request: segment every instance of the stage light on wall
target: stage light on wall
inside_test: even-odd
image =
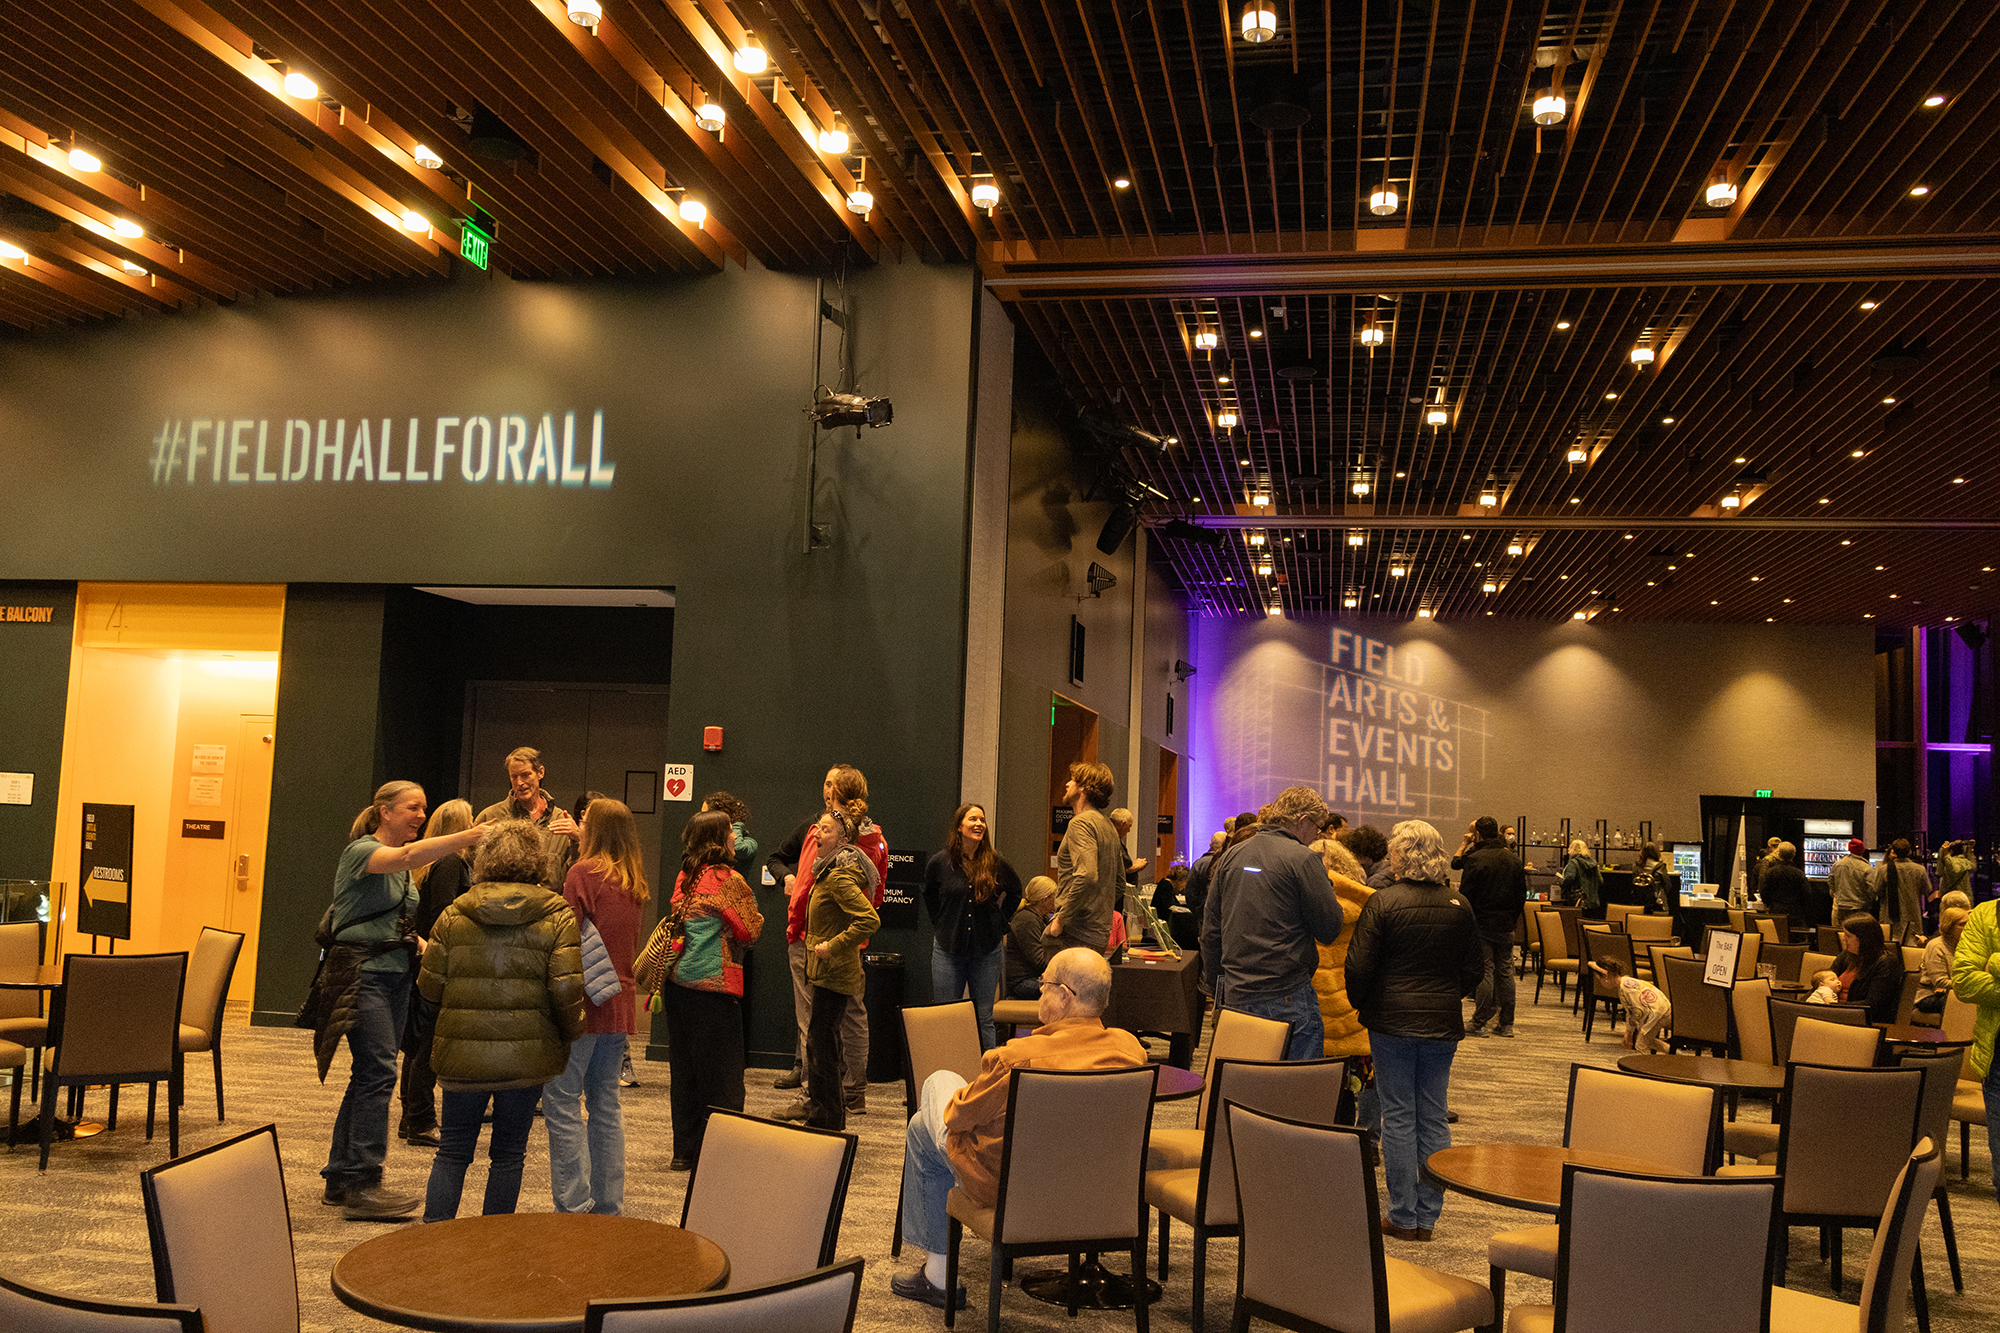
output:
[[[699,127],[710,132],[720,132],[726,124],[726,114],[724,109],[712,99],[704,99],[694,112],[696,122]]]
[[[1257,45],[1275,38],[1278,21],[1274,0],[1246,0],[1241,12],[1240,28],[1243,40]]]
[[[1400,202],[1397,192],[1386,186],[1372,193],[1369,202],[1371,212],[1378,216],[1391,216],[1397,211]]]
[[[744,44],[733,52],[732,62],[738,71],[750,75],[762,75],[768,67],[768,55],[761,41],[754,32],[746,29],[744,35]]]
[[[1549,126],[1560,124],[1566,117],[1566,101],[1561,95],[1551,92],[1536,99],[1533,105],[1533,119],[1538,125]]]
[[[568,20],[594,34],[603,16],[602,6],[599,0],[568,0],[566,10]]]
[[[421,168],[433,170],[441,168],[444,164],[443,159],[436,152],[420,142],[412,148],[412,157],[415,164]]]

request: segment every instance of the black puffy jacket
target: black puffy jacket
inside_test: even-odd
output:
[[[1524,863],[1501,839],[1481,841],[1469,852],[1452,860],[1452,868],[1461,871],[1460,888],[1474,910],[1481,930],[1493,935],[1511,934],[1521,914],[1528,890]]]
[[[1476,991],[1484,970],[1484,952],[1472,908],[1463,895],[1446,885],[1399,881],[1372,896],[1361,911],[1346,957],[1347,992],[1369,1032],[1414,1039],[1460,1040],[1464,1035],[1462,1000]]]

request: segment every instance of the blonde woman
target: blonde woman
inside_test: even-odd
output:
[[[434,1149],[439,1146],[435,1074],[430,1060],[435,1014],[413,995],[403,1037],[404,1058],[399,1089],[399,1139],[416,1147]],[[427,941],[441,912],[469,885],[470,863],[464,850],[456,850],[412,872],[411,880],[420,898],[411,933]],[[423,833],[427,840],[465,831],[473,827],[473,811],[468,801],[454,798],[433,811]],[[414,993],[415,975],[410,978]]]
[[[583,933],[586,923],[595,928],[621,986],[601,1004],[586,1002],[584,1032],[570,1046],[566,1067],[544,1088],[543,1109],[549,1137],[552,1200],[558,1212],[621,1213],[626,1169],[619,1076],[628,1034],[636,1028],[634,961],[649,890],[633,814],[622,801],[598,797],[584,809],[578,862],[567,871],[561,892]],[[587,1128],[581,1111],[588,1104]]]

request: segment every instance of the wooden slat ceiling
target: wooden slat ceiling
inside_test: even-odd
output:
[[[1240,0],[607,0],[594,33],[550,0],[74,0],[0,7],[0,238],[29,259],[0,258],[0,324],[31,331],[242,298],[376,281],[437,282],[459,264],[457,220],[479,210],[497,222],[496,269],[539,279],[696,274],[737,262],[805,272],[892,255],[976,264],[1085,415],[1075,436],[1112,488],[1143,483],[1141,514],[1192,597],[1217,610],[1395,614],[1903,624],[1992,615],[2000,550],[2000,225],[2000,9],[1985,0],[1650,0],[1280,3],[1277,38],[1253,45],[1237,33]],[[518,161],[474,152],[474,113],[520,140]],[[732,67],[750,31],[772,54],[763,76]],[[1562,122],[1538,127],[1531,105],[1554,90],[1567,101]],[[839,114],[854,140],[845,154],[812,142]],[[288,70],[312,77],[316,98],[273,91]],[[693,121],[705,99],[727,113],[720,135]],[[680,219],[684,191],[706,200],[706,224]],[[865,217],[843,206],[863,182],[877,203]],[[98,174],[70,166],[72,145],[103,158]],[[990,181],[1001,195],[989,216],[969,196]],[[1387,188],[1398,207],[1377,217],[1368,197]],[[1711,209],[1704,191],[1720,182],[1736,201]]]

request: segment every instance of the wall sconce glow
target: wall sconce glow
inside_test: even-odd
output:
[[[1434,407],[1426,411],[1426,423],[1433,426],[1441,426],[1448,423],[1449,417],[1447,410],[1441,407]]]
[[[117,236],[128,239],[135,239],[142,238],[145,234],[142,226],[134,220],[123,218],[114,218],[112,225],[112,229]]]
[[[1655,352],[1651,347],[1642,345],[1633,347],[1629,354],[1631,363],[1636,367],[1644,367],[1652,364],[1655,358]]]
[[[1372,348],[1382,345],[1386,338],[1386,333],[1380,326],[1373,324],[1362,327],[1359,336],[1359,341],[1365,346]]]
[[[568,0],[566,11],[569,21],[594,34],[603,16],[600,0]]]
[[[430,224],[423,214],[415,210],[407,210],[401,214],[400,223],[403,229],[415,233],[421,233],[430,231]]]
[[[1235,427],[1239,420],[1238,414],[1232,410],[1223,410],[1217,413],[1216,421],[1218,426],[1226,429]]]
[[[422,168],[433,170],[443,167],[443,160],[440,155],[425,145],[417,143],[412,150],[412,157],[416,165]]]
[[[101,171],[103,165],[101,159],[81,147],[72,147],[68,154],[68,163],[73,170],[85,173],[95,173]]]
[[[1737,187],[1731,182],[1717,182],[1709,185],[1705,193],[1706,205],[1712,208],[1722,208],[1732,206],[1738,198]]]
[[[710,132],[719,132],[724,128],[726,121],[726,114],[723,108],[713,100],[709,99],[702,102],[695,111],[695,119],[698,127]]]
[[[708,212],[705,203],[698,195],[688,192],[683,195],[678,207],[679,215],[682,220],[698,227],[704,222]]]
[[[846,207],[850,212],[864,216],[872,212],[875,201],[872,193],[863,185],[849,192],[846,197]]]
[[[752,75],[764,74],[768,66],[768,55],[763,45],[754,32],[745,30],[744,45],[735,50],[732,59],[735,68],[740,72]]]
[[[1537,98],[1533,106],[1533,119],[1538,125],[1551,126],[1562,123],[1566,115],[1566,101],[1562,96],[1551,93]]]
[[[1240,29],[1244,40],[1254,44],[1266,42],[1275,37],[1278,20],[1273,0],[1246,0],[1241,12]]]
[[[1397,192],[1387,186],[1371,194],[1369,204],[1371,212],[1378,216],[1386,216],[1394,214],[1397,210],[1400,202]]]
[[[841,117],[836,114],[831,125],[819,132],[817,142],[821,152],[836,156],[847,153],[850,143],[850,136]]]
[[[1214,350],[1219,344],[1219,334],[1214,328],[1207,326],[1199,327],[1194,336],[1194,346],[1200,350]]]
[[[319,87],[315,81],[301,72],[293,71],[284,75],[283,86],[286,95],[303,100],[316,100],[319,95]]]
[[[148,271],[144,266],[128,259],[121,261],[121,268],[128,275],[137,277],[147,275]]]
[[[989,215],[1000,199],[1000,193],[995,182],[987,180],[975,183],[972,187],[970,194],[974,206],[987,211]]]

